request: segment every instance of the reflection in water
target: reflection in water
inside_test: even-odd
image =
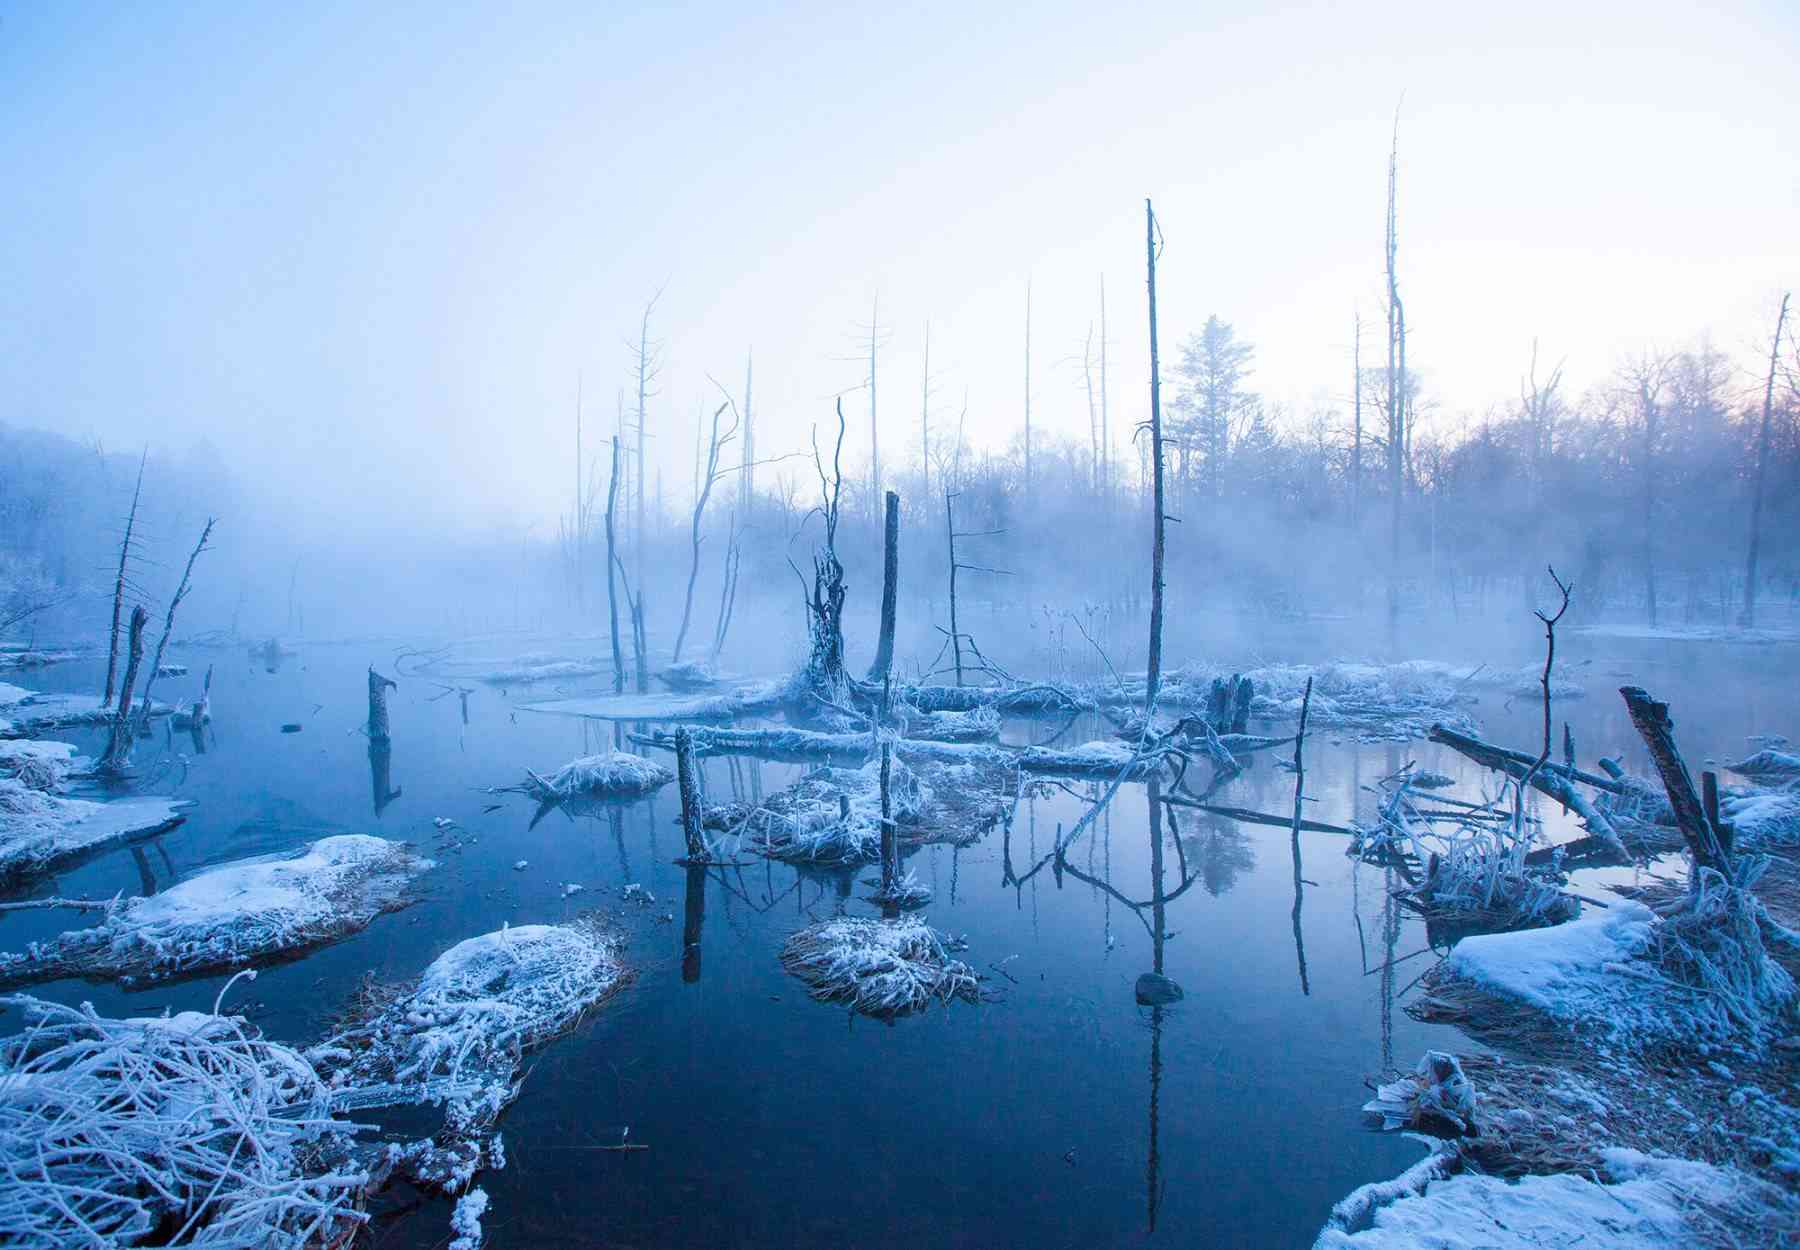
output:
[[[130,849],[140,880],[142,895],[146,897],[153,895],[157,892],[157,884],[154,874],[141,846],[132,846]]]
[[[371,740],[368,749],[373,807],[375,815],[379,818],[390,803],[401,796],[402,790],[391,788],[391,742],[386,740]]]
[[[1294,899],[1292,911],[1292,928],[1300,983],[1303,995],[1310,995],[1302,930],[1302,915],[1304,882],[1300,838],[1304,797],[1305,770],[1303,754],[1313,678],[1308,676],[1295,738],[1293,820],[1291,834]]]
[[[690,864],[686,869],[682,962],[682,978],[685,983],[695,983],[701,978],[701,939],[705,913],[705,897],[707,869],[704,865]]]
[[[1147,1221],[1149,1231],[1155,1232],[1160,1194],[1158,1119],[1162,1062],[1160,1051],[1164,1007],[1154,1004],[1151,1008],[1151,1042],[1149,1072],[1149,1139],[1146,1176]],[[1153,775],[1148,784],[1149,821],[1151,842],[1153,971],[1159,976],[1164,975],[1164,949],[1166,937],[1161,815],[1162,809],[1160,779]],[[1175,837],[1179,848],[1179,833]]]

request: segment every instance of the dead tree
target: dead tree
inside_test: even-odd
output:
[[[615,561],[621,587],[625,596],[633,642],[636,692],[640,694],[648,693],[649,685],[645,623],[642,588],[635,597],[621,557]]]
[[[842,485],[841,456],[846,430],[841,398],[836,403],[838,430],[829,474],[819,450],[815,430],[813,438],[814,463],[819,476],[822,499],[820,510],[824,526],[824,542],[814,555],[813,579],[809,592],[802,578],[803,596],[808,615],[809,659],[801,675],[803,691],[835,704],[844,704],[849,684],[843,661],[842,611],[846,593],[844,571],[835,549]]]
[[[696,781],[692,731],[682,725],[675,731],[675,749],[681,809],[680,816],[683,829],[686,851],[685,863],[691,864],[704,864],[709,856],[701,831],[702,815]]]
[[[1033,478],[1031,403],[1031,330],[1032,296],[1031,282],[1028,277],[1026,293],[1024,337],[1024,414],[1023,447],[1024,499],[1028,505],[1032,498]]]
[[[1627,686],[1619,688],[1634,726],[1644,741],[1664,786],[1678,828],[1692,857],[1694,868],[1693,881],[1697,883],[1700,869],[1711,868],[1732,880],[1729,857],[1720,837],[1718,828],[1709,818],[1701,799],[1696,793],[1687,767],[1674,742],[1672,720],[1666,703],[1655,701],[1642,687]]]
[[[398,688],[395,682],[380,675],[371,666],[368,671],[368,719],[366,728],[367,736],[372,743],[385,743],[391,740],[387,690]]]
[[[141,457],[133,498],[121,544],[119,564],[116,577],[110,631],[109,656],[102,702],[103,707],[113,703],[120,637],[121,617],[127,586],[128,564],[133,548],[136,516],[141,496],[141,489],[147,454],[147,446]]]
[[[962,652],[963,642],[967,636],[960,632],[958,621],[957,575],[959,571],[985,572],[1000,575],[1009,575],[1011,571],[960,562],[958,558],[956,540],[962,538],[992,536],[1004,533],[1002,529],[963,532],[955,529],[952,501],[961,493],[946,490],[945,495],[947,531],[950,563],[949,574],[949,607],[950,621],[949,642],[957,686],[963,685],[964,667]]]
[[[624,660],[620,641],[618,608],[616,596],[615,566],[618,562],[615,519],[619,483],[620,453],[619,441],[616,435],[611,441],[611,471],[605,520],[607,552],[607,588],[610,632],[615,694],[624,693]]]
[[[877,653],[868,675],[869,679],[886,682],[891,672],[896,624],[900,503],[898,493],[889,490],[885,498],[884,555],[883,592]]]
[[[1772,342],[1761,418],[1756,467],[1753,490],[1747,558],[1745,600],[1740,622],[1744,629],[1754,628],[1761,535],[1761,520],[1770,447],[1773,391],[1778,364],[1780,346],[1791,295],[1784,293]]]
[[[198,556],[207,549],[208,540],[216,522],[214,518],[208,518],[198,542],[191,553],[178,586],[168,605],[164,626],[155,651],[152,664],[145,681],[140,723],[148,725],[151,689],[160,671],[165,651],[171,635],[175,611],[191,590],[191,575]]]
[[[134,607],[129,622],[128,654],[122,682],[119,689],[117,706],[112,720],[109,740],[99,771],[111,777],[122,777],[129,769],[131,747],[134,731],[130,718],[133,690],[144,653],[144,632],[148,618],[146,610],[140,605]]]
[[[741,565],[741,550],[738,540],[737,516],[734,511],[729,524],[721,587],[720,602],[711,652],[711,661],[715,666],[722,651],[735,609],[735,599]]]
[[[1164,605],[1165,509],[1162,419],[1160,401],[1160,377],[1158,352],[1155,271],[1160,234],[1151,201],[1146,199],[1146,233],[1150,360],[1150,388],[1151,410],[1149,428],[1151,443],[1153,528],[1150,630],[1147,666],[1145,715],[1147,733],[1160,686]]]
[[[1361,324],[1360,310],[1354,315],[1353,360],[1353,437],[1351,455],[1351,496],[1350,515],[1353,528],[1360,522],[1361,508],[1363,425],[1362,403],[1363,383],[1360,362]]]
[[[1560,605],[1552,616],[1536,609],[1533,614],[1544,624],[1546,639],[1546,655],[1541,677],[1543,731],[1541,752],[1519,783],[1515,808],[1514,839],[1523,837],[1524,792],[1548,761],[1552,751],[1552,712],[1551,679],[1555,655],[1555,628],[1568,609],[1573,586],[1563,582],[1555,572],[1553,566],[1548,566],[1548,572],[1561,596]]]
[[[749,517],[754,496],[755,439],[752,404],[753,350],[747,350],[744,401],[742,414],[742,437],[738,513]]]
[[[710,436],[704,469],[697,484],[697,495],[690,530],[692,558],[681,620],[673,650],[672,662],[679,665],[690,623],[695,585],[699,570],[704,512],[714,487],[720,476],[719,462],[721,450],[736,436],[739,424],[735,411],[731,426],[721,434],[720,419],[733,405],[728,400],[717,407],[712,416]]]
[[[1390,646],[1396,641],[1398,615],[1402,503],[1405,480],[1404,454],[1407,442],[1405,340],[1404,310],[1397,286],[1397,142],[1398,114],[1396,110],[1389,168],[1385,250],[1386,260],[1388,334],[1387,411],[1388,423],[1388,470],[1391,508],[1390,561],[1388,596]]]
[[[921,383],[921,468],[923,493],[926,498],[930,497],[931,448],[929,422],[931,386],[930,363],[930,323],[928,319],[924,327],[924,356]]]
[[[1099,392],[1101,423],[1101,446],[1105,470],[1103,478],[1103,491],[1110,508],[1113,492],[1112,463],[1109,422],[1107,371],[1108,349],[1104,274],[1100,282],[1100,341],[1099,364]]]
[[[879,323],[879,293],[873,297],[871,318],[867,335],[867,385],[869,396],[869,420],[871,436],[871,452],[869,486],[871,508],[880,496],[882,479],[877,414],[877,376],[878,348],[885,342]]]
[[[646,399],[656,394],[651,385],[661,371],[660,345],[648,339],[648,322],[662,293],[660,289],[646,305],[641,318],[639,339],[633,349],[636,390],[636,444],[635,559],[640,587],[644,580],[644,557],[647,544],[646,517]]]

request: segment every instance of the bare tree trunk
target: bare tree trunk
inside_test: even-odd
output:
[[[198,557],[207,547],[208,540],[216,522],[213,518],[209,518],[197,543],[188,560],[178,587],[170,601],[166,612],[165,625],[157,645],[150,670],[146,678],[143,695],[143,705],[140,715],[141,722],[147,725],[150,705],[150,694],[155,680],[158,675],[172,630],[173,621],[176,610],[189,592],[193,567]]]
[[[1773,388],[1778,365],[1780,343],[1791,296],[1784,294],[1779,311],[1775,333],[1772,341],[1759,434],[1757,461],[1753,490],[1746,577],[1745,602],[1740,624],[1747,629],[1754,628],[1762,512],[1770,444]]]
[[[755,436],[753,423],[752,392],[753,354],[747,350],[744,402],[742,417],[743,444],[741,457],[740,478],[739,516],[749,517],[754,496]]]
[[[122,541],[118,570],[116,579],[110,631],[109,656],[102,706],[109,706],[113,702],[117,665],[122,611],[126,586],[128,560],[130,555],[147,453],[147,446],[141,457],[133,499]]]
[[[1107,378],[1107,323],[1104,279],[1102,275],[1100,287],[1100,343],[1099,366],[1099,393],[1101,417],[1101,443],[1105,470],[1103,480],[1104,492],[1110,506],[1113,489],[1111,445],[1110,440]]]
[[[1154,709],[1160,685],[1164,604],[1165,513],[1162,421],[1160,403],[1160,379],[1157,334],[1155,267],[1158,253],[1157,240],[1159,233],[1151,201],[1146,199],[1146,235],[1150,357],[1151,439],[1153,530],[1150,627],[1146,687],[1146,727]],[[1156,854],[1160,862],[1160,840]]]
[[[615,694],[624,693],[624,662],[620,639],[616,589],[615,566],[617,562],[615,518],[619,482],[620,450],[618,437],[612,438],[611,457],[611,472],[605,521],[607,549],[607,584],[609,619]]]
[[[1031,282],[1028,277],[1026,295],[1025,316],[1024,363],[1024,498],[1028,502],[1032,499],[1033,477],[1031,405],[1031,325],[1032,297]]]
[[[957,617],[957,576],[958,564],[955,543],[955,533],[952,506],[953,492],[945,490],[946,519],[950,561],[949,576],[949,600],[950,632],[956,683],[960,687],[963,683],[963,674],[959,627]]]
[[[648,322],[661,292],[645,306],[640,325],[640,337],[636,353],[637,411],[635,542],[635,558],[641,598],[645,569],[645,549],[647,544],[646,509],[646,404],[650,385],[658,371],[648,339]]]
[[[871,437],[870,508],[874,508],[874,502],[880,495],[882,478],[880,461],[879,438],[877,418],[877,354],[879,334],[879,298],[877,293],[873,300],[868,346],[868,368],[869,414]]]
[[[1389,171],[1386,237],[1386,266],[1388,305],[1388,469],[1391,511],[1388,592],[1388,623],[1390,648],[1397,645],[1402,499],[1404,488],[1404,468],[1403,455],[1406,443],[1404,337],[1404,315],[1397,284],[1397,119],[1396,115]]]
[[[134,731],[130,719],[133,690],[144,652],[143,636],[148,618],[146,610],[140,605],[133,608],[129,623],[128,656],[123,678],[118,694],[118,703],[112,722],[109,740],[100,771],[111,776],[121,776],[128,768]]]
[[[890,490],[885,497],[884,560],[883,591],[877,654],[869,673],[870,680],[886,681],[891,672],[896,624],[900,500],[897,493]]]
[[[1687,843],[1697,873],[1700,868],[1714,868],[1730,879],[1729,859],[1694,787],[1686,765],[1674,743],[1672,719],[1668,716],[1668,704],[1653,700],[1643,688],[1627,686],[1620,689],[1635,727],[1643,739],[1662,780],[1678,827]]]
[[[394,681],[381,676],[371,666],[368,671],[368,711],[367,736],[371,742],[383,743],[391,739],[387,691],[398,687]]]
[[[1648,619],[1651,629],[1656,628],[1658,612],[1654,541],[1655,535],[1656,474],[1655,467],[1659,428],[1659,419],[1656,396],[1651,392],[1648,382],[1640,383],[1640,396],[1645,424],[1644,447],[1644,463],[1642,472],[1643,552]]]
[[[722,447],[733,435],[736,424],[721,438],[718,420],[730,405],[728,401],[720,405],[713,414],[710,440],[705,466],[698,484],[697,496],[690,530],[692,557],[682,617],[673,651],[672,662],[679,664],[690,624],[694,590],[700,565],[701,529],[705,509],[718,476],[718,462]]]
[[[1090,444],[1091,456],[1090,489],[1094,496],[1099,497],[1101,486],[1101,440],[1094,388],[1092,338],[1093,328],[1091,323],[1084,343],[1083,372],[1090,426]]]
[[[681,809],[680,813],[686,848],[686,857],[689,863],[704,863],[708,858],[706,845],[701,833],[701,812],[696,783],[692,733],[685,725],[675,730],[675,749]]]
[[[1359,310],[1355,315],[1353,346],[1353,438],[1351,462],[1351,520],[1353,529],[1359,524],[1361,508],[1363,424],[1362,403],[1362,376],[1360,366],[1361,320]]]
[[[930,388],[930,324],[927,320],[924,329],[924,359],[921,384],[921,454],[922,492],[925,498],[930,498],[930,470],[931,466],[929,416]]]
[[[734,613],[736,591],[741,563],[741,550],[737,539],[736,515],[731,518],[723,572],[719,610],[710,660],[716,665],[723,648]]]

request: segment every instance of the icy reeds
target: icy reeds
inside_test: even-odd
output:
[[[189,1011],[172,1017],[118,1020],[22,995],[2,1000],[26,1012],[28,1028],[0,1044],[0,1239],[11,1245],[50,1248],[136,1244],[154,1235],[157,1244],[308,1248],[337,1244],[365,1219],[357,1208],[368,1177],[344,1166],[354,1125],[332,1117],[330,1094],[305,1060],[237,1019]]]
[[[968,965],[949,956],[944,938],[927,925],[923,917],[911,916],[892,919],[838,917],[809,926],[789,937],[780,956],[784,968],[807,984],[813,999],[845,1003],[865,1015],[890,1018],[920,1010],[935,1002],[981,1001],[979,978]]]
[[[129,985],[227,968],[346,937],[366,927],[377,915],[406,906],[405,888],[412,878],[432,866],[402,845],[366,835],[341,835],[321,839],[293,855],[250,858],[210,869],[159,894],[122,900],[94,927],[70,931],[21,953],[0,955],[0,985],[15,985],[69,976],[116,978]]]

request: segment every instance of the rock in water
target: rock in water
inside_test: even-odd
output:
[[[1163,1006],[1182,999],[1185,995],[1180,985],[1168,977],[1152,972],[1146,972],[1137,979],[1135,990],[1137,1004],[1145,1006]]]

